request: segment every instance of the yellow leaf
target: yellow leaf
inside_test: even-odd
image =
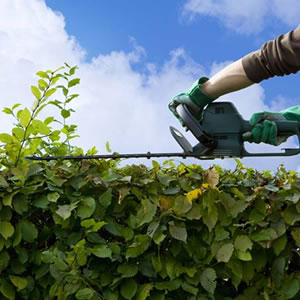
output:
[[[173,197],[171,196],[165,196],[161,195],[159,197],[160,209],[161,211],[170,210],[168,209],[172,208],[173,204]]]
[[[186,196],[189,201],[192,201],[200,197],[202,193],[202,190],[200,189],[196,189],[191,191],[187,193],[186,192]]]
[[[202,188],[207,189],[208,189],[212,186],[208,183],[203,183],[202,186]]]

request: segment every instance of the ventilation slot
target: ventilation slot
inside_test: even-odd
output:
[[[225,113],[224,108],[225,107],[216,107],[215,109],[215,113],[218,114],[224,114]]]

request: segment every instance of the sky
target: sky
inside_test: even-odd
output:
[[[104,1],[84,0],[0,0],[0,17],[0,85],[1,93],[0,108],[20,103],[25,107],[31,107],[33,100],[30,88],[38,79],[35,73],[39,70],[55,69],[65,62],[79,67],[77,74],[82,83],[74,88],[80,95],[72,105],[76,111],[70,120],[71,124],[77,124],[79,137],[73,143],[86,150],[96,146],[100,153],[106,153],[105,142],[109,141],[112,150],[122,153],[143,152],[180,152],[181,150],[169,133],[169,125],[181,130],[181,126],[168,109],[168,104],[175,95],[189,89],[193,82],[203,76],[210,77],[228,64],[261,47],[264,42],[293,29],[299,24],[300,2],[295,0],[281,0],[242,0],[238,1],[230,0],[163,0],[144,1],[136,0],[126,1],[116,0]],[[277,111],[300,103],[299,86],[299,74],[273,78],[240,91],[222,96],[218,101],[232,101],[246,120],[254,113],[260,111]],[[300,156],[272,158],[246,158],[241,160],[246,166],[262,170],[268,169],[275,170],[280,163],[284,163],[287,168],[300,171]],[[287,143],[278,147],[263,145],[246,145],[247,149],[257,152],[279,151],[283,147],[296,147],[295,139],[289,139]],[[201,163],[205,168],[215,163],[227,168],[235,168],[233,159],[206,161],[190,159],[184,163]],[[10,132],[12,120],[1,112],[1,132]],[[150,164],[147,160],[130,160],[126,162]],[[188,132],[187,136],[192,143],[196,142]],[[58,113],[49,109],[48,115]]]

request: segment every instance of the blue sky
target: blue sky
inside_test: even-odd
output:
[[[38,70],[56,69],[66,62],[79,67],[77,74],[81,80],[81,84],[73,89],[81,95],[71,104],[75,111],[68,123],[78,125],[79,138],[72,142],[86,150],[96,146],[100,153],[106,153],[105,142],[109,141],[112,150],[122,153],[143,152],[177,152],[182,150],[169,134],[169,125],[180,128],[180,124],[168,110],[168,104],[175,95],[188,89],[199,77],[212,75],[233,61],[258,48],[266,41],[291,30],[299,24],[300,1],[296,0],[281,0],[154,0],[150,1],[132,0],[128,1],[118,0],[103,1],[97,0],[0,0],[0,17],[0,73],[1,107],[10,106],[18,102],[30,109],[33,101],[30,86],[36,84]],[[240,91],[223,96],[218,101],[228,100],[233,102],[245,119],[249,119],[253,113],[264,110],[275,111],[300,103],[299,87],[299,74],[278,78],[274,78]],[[299,157],[286,158],[242,159],[246,165],[259,169],[275,169],[282,161],[288,168],[300,170]],[[215,162],[226,168],[235,168],[235,162],[231,159],[220,161],[206,161],[201,163],[206,168]],[[1,124],[3,133],[10,131],[12,120],[2,113]],[[263,144],[255,145],[246,145],[258,152],[274,151],[274,147]],[[55,109],[49,107],[42,117],[59,114]],[[294,141],[289,139],[284,147],[295,147]],[[194,144],[193,137],[187,133],[188,139]],[[140,159],[134,163],[150,163]],[[199,163],[196,159],[186,163]]]
[[[72,1],[71,5],[69,0],[45,0],[48,6],[62,13],[66,22],[66,29],[69,34],[74,35],[79,42],[87,51],[87,61],[101,53],[106,55],[112,51],[122,51],[129,52],[132,48],[131,37],[147,51],[147,61],[151,61],[159,66],[168,59],[170,51],[177,48],[183,48],[190,57],[207,69],[215,62],[233,61],[261,47],[265,41],[272,39],[278,35],[292,30],[294,26],[286,23],[270,14],[264,16],[264,23],[259,30],[252,32],[237,32],[225,26],[220,19],[207,15],[194,16],[191,21],[190,15],[184,12],[184,5],[189,1],[183,0],[164,0],[142,1],[138,0],[124,1],[119,0],[101,1],[88,0],[82,1]],[[272,99],[279,95],[299,100],[300,96],[298,91],[299,75],[291,75],[287,77],[281,77],[262,82],[261,85],[265,88],[266,100]],[[140,71],[144,71],[144,64],[135,65]]]

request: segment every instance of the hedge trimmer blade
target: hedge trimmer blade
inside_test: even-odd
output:
[[[156,153],[146,152],[148,153],[118,154],[114,154],[92,155],[70,156],[47,156],[43,157],[37,156],[30,156],[26,157],[27,159],[34,160],[44,160],[48,161],[53,160],[58,160],[62,159],[67,160],[74,160],[95,159],[111,159],[132,158],[145,158],[149,159],[153,157],[159,158],[162,157],[179,157],[183,158],[192,157],[202,159],[215,159],[213,158],[205,157],[201,158],[198,154],[182,153]]]
[[[192,157],[205,160],[219,158],[233,158],[274,156],[290,156],[300,154],[300,122],[295,121],[281,120],[275,121],[278,131],[278,135],[289,137],[294,135],[298,136],[299,148],[283,149],[285,152],[257,153],[249,153],[244,147],[243,133],[251,132],[252,127],[248,121],[244,120],[235,107],[231,102],[213,102],[207,106],[203,114],[203,119],[200,121],[193,116],[185,105],[181,104],[176,109],[186,130],[190,130],[199,142],[193,147],[189,142],[176,128],[170,127],[171,134],[183,150],[183,153],[153,153],[149,152],[145,153],[121,154],[117,153],[100,155],[72,156],[45,156],[47,157],[32,156],[27,158],[33,160],[53,160],[66,159],[70,160],[97,159],[139,158],[179,157],[183,158]]]

